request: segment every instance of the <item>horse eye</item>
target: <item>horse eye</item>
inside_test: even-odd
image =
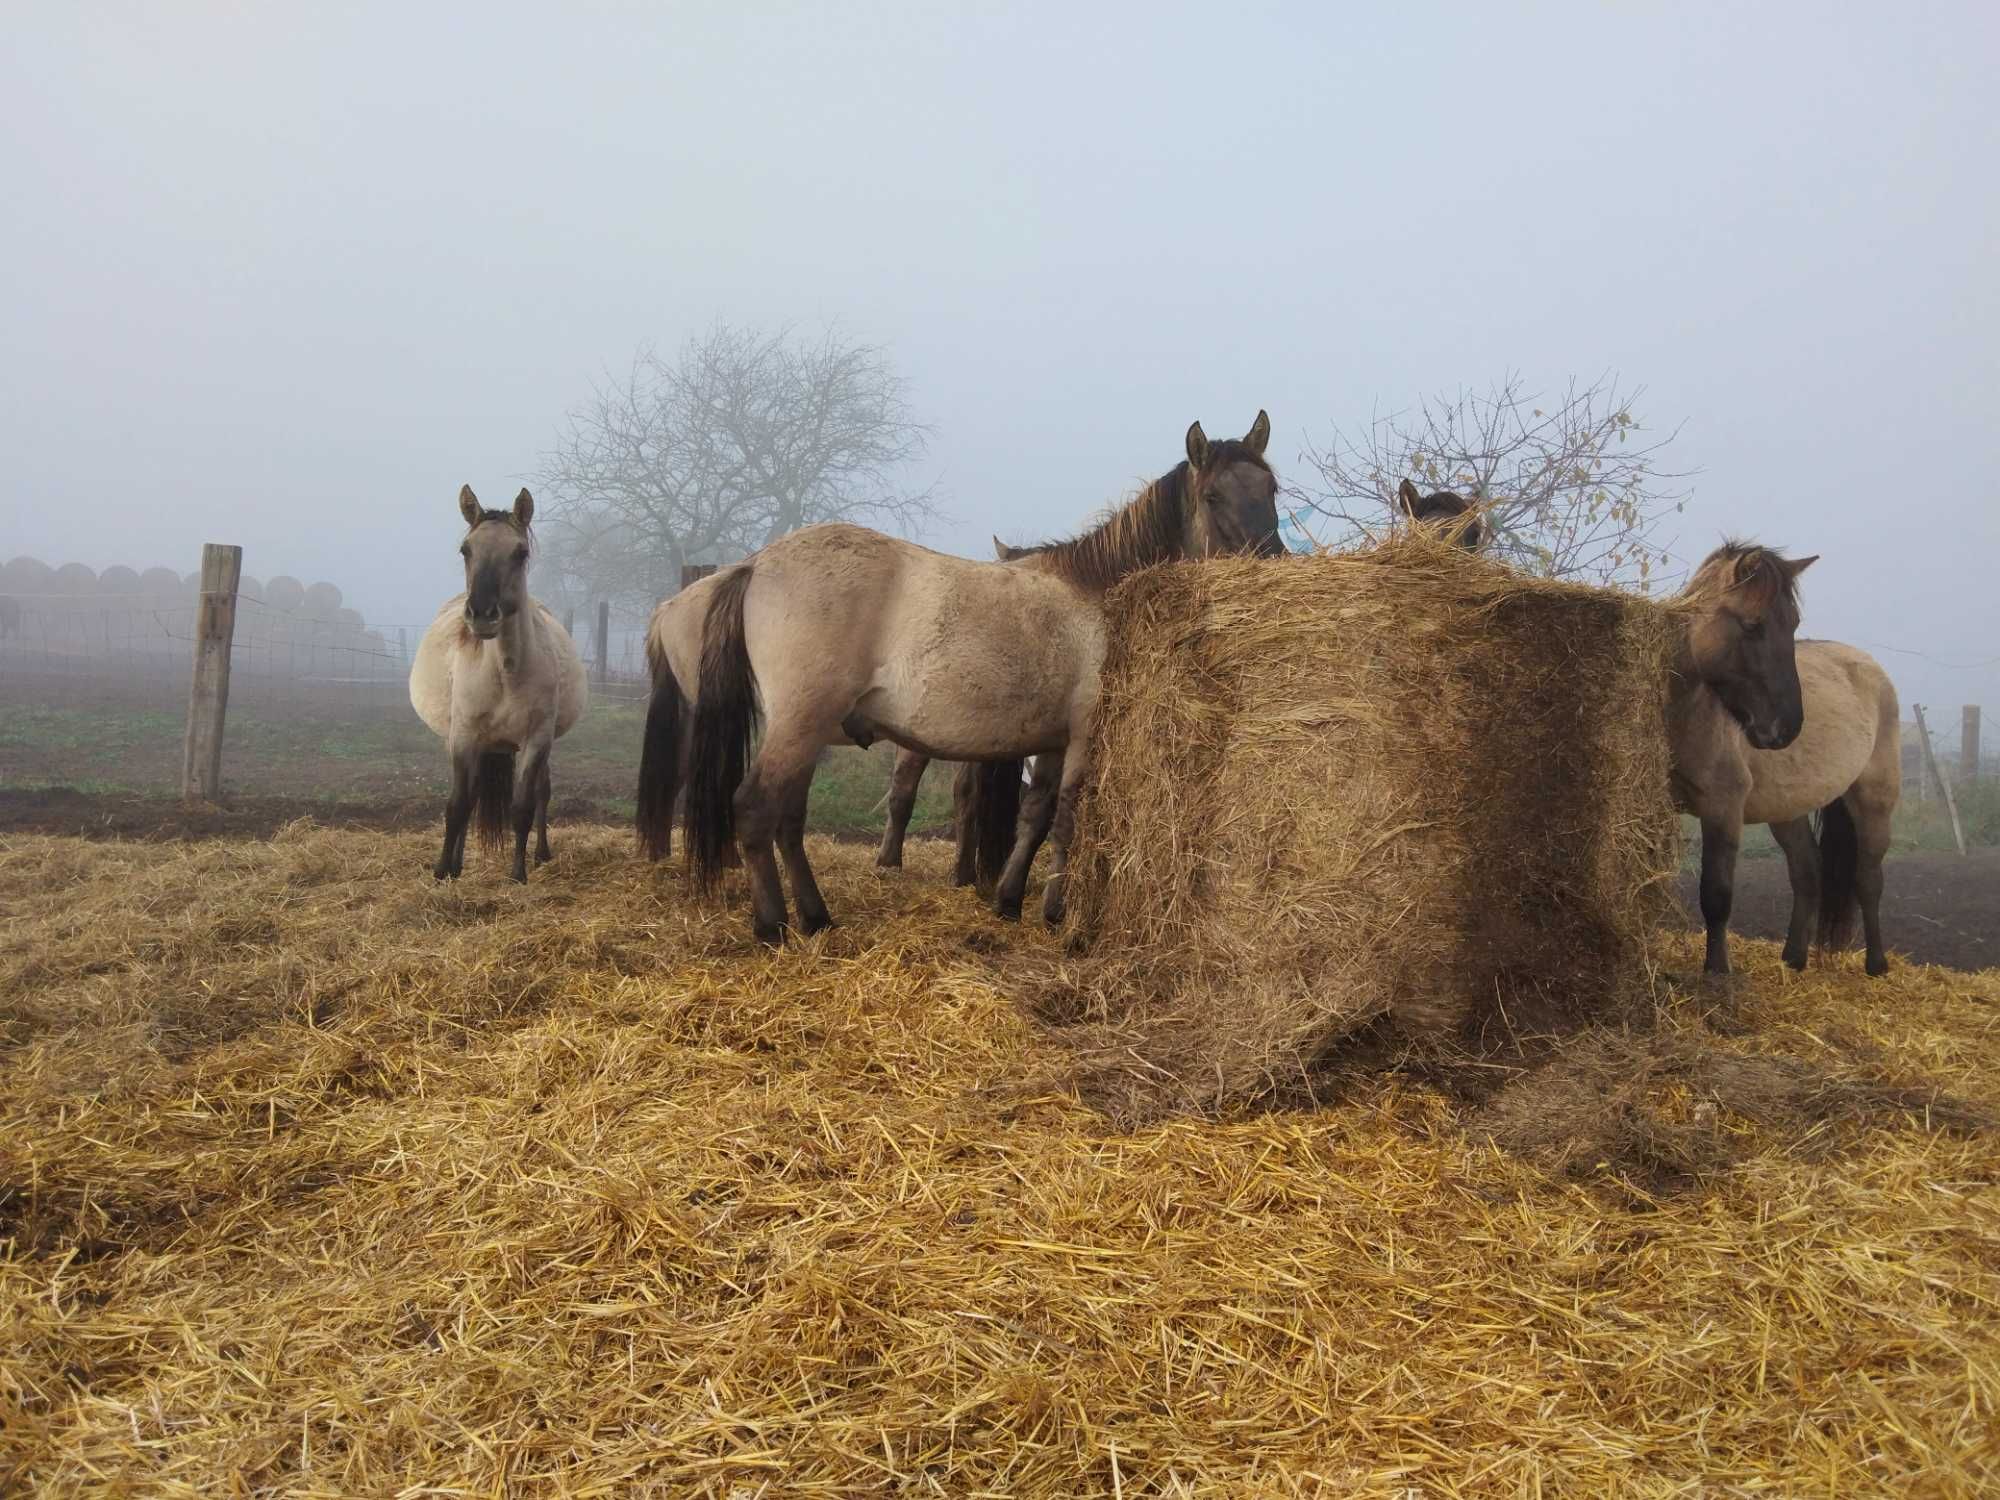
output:
[[[1743,628],[1743,634],[1746,639],[1756,640],[1763,638],[1765,631],[1765,624],[1761,621],[1746,623]]]
[[[459,550],[462,557],[469,560],[470,554],[469,544],[463,544]]]
[[[524,546],[517,548],[514,554],[514,559],[517,563],[526,561],[528,557],[528,549]]]

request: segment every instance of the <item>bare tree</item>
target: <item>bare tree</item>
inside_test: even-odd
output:
[[[677,588],[683,564],[733,560],[804,524],[843,519],[913,530],[937,513],[934,487],[907,487],[903,471],[927,449],[927,429],[912,419],[904,383],[880,347],[849,341],[832,330],[813,340],[717,325],[668,359],[641,347],[624,374],[598,382],[589,399],[570,412],[537,476],[549,516],[541,588],[572,602],[598,597],[645,607]]]
[[[1493,537],[1490,550],[1516,566],[1543,575],[1648,585],[1668,554],[1654,535],[1669,514],[1684,510],[1688,472],[1661,467],[1662,453],[1679,430],[1649,439],[1631,410],[1644,388],[1622,393],[1614,375],[1569,388],[1553,402],[1525,393],[1520,376],[1511,375],[1482,392],[1462,388],[1455,396],[1425,399],[1415,412],[1375,418],[1366,430],[1351,436],[1338,430],[1325,451],[1309,447],[1305,456],[1319,475],[1318,488],[1299,492],[1312,509],[1340,524],[1350,541],[1386,530],[1399,514],[1392,496],[1405,477],[1422,489],[1452,489],[1477,501]]]

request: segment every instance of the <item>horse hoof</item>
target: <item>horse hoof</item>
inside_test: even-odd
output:
[[[440,864],[433,867],[434,880],[443,881],[456,878],[456,873],[446,865]]]
[[[1889,964],[1885,956],[1881,959],[1869,958],[1865,964],[1865,972],[1870,977],[1884,977],[1889,971]]]
[[[802,918],[801,930],[804,935],[809,937],[834,928],[838,925],[829,915],[822,913],[816,918]]]
[[[1797,953],[1787,948],[1781,958],[1785,965],[1796,971],[1803,971],[1807,966],[1807,955],[1801,951]]]
[[[1019,921],[1022,914],[1022,904],[1019,900],[1011,901],[999,900],[994,903],[993,909],[996,916],[1005,921]]]
[[[786,926],[782,923],[775,924],[753,923],[754,938],[760,943],[772,947],[782,946],[786,933]]]

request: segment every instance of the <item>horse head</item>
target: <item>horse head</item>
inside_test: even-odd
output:
[[[484,510],[468,485],[460,491],[459,507],[469,529],[459,549],[464,562],[466,587],[465,624],[481,640],[498,637],[504,620],[517,614],[528,602],[527,577],[534,503],[528,489],[522,488],[511,511]]]
[[[1266,557],[1286,556],[1289,552],[1279,535],[1279,519],[1276,504],[1277,478],[1264,456],[1270,433],[1270,419],[1261,409],[1243,439],[1208,441],[1198,420],[1186,433],[1187,494],[1191,501],[1187,555],[1202,556],[1242,553]]]
[[[1490,530],[1480,516],[1478,502],[1448,490],[1440,490],[1421,496],[1414,484],[1406,477],[1397,488],[1396,504],[1414,523],[1436,526],[1440,532],[1469,551],[1480,551],[1490,539]]]
[[[1796,580],[1817,556],[1788,560],[1772,549],[1733,540],[1712,552],[1695,571],[1679,599],[1689,616],[1687,646],[1693,674],[1714,692],[1756,750],[1780,750],[1791,744],[1803,727],[1804,711],[1795,657],[1795,638],[1800,616]]]

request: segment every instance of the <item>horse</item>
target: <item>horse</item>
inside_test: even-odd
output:
[[[899,748],[893,764],[885,829],[875,862],[879,869],[900,869],[906,833],[913,811],[919,785],[932,759],[916,750]],[[956,766],[953,782],[954,826],[957,844],[954,886],[972,885],[979,878],[981,863],[975,844],[975,808],[979,782],[976,764],[968,762]],[[997,536],[992,539],[997,562],[1015,562],[1041,549],[1037,547],[1015,547],[1001,542]],[[994,863],[989,850],[987,864]]]
[[[886,739],[934,758],[998,763],[988,785],[1019,784],[1021,759],[1066,750],[1053,829],[1059,865],[1070,837],[1106,644],[1103,595],[1122,578],[1154,563],[1230,552],[1280,556],[1275,476],[1264,456],[1270,420],[1261,410],[1244,439],[1210,442],[1197,421],[1185,433],[1186,458],[1090,532],[1009,564],[953,558],[858,526],[836,523],[796,531],[674,596],[656,608],[646,641],[654,685],[642,750],[637,829],[642,849],[655,858],[666,853],[676,782],[687,780],[687,855],[698,887],[713,887],[729,843],[738,843],[752,886],[753,932],[764,943],[782,942],[789,919],[772,846],[776,837],[805,934],[832,924],[804,850],[804,827],[814,762],[825,745]],[[692,699],[690,722],[682,744],[682,707]],[[1026,868],[1011,893],[1017,910]]]
[[[1415,523],[1435,526],[1471,551],[1480,551],[1491,539],[1491,530],[1478,513],[1478,502],[1448,490],[1436,491],[1426,496],[1420,494],[1410,479],[1406,478],[1401,481],[1396,494],[1396,506]],[[1455,524],[1461,516],[1469,517],[1460,528]]]
[[[1884,864],[1901,783],[1900,705],[1890,678],[1873,658],[1855,647],[1829,641],[1788,639],[1781,616],[1797,617],[1790,582],[1813,558],[1786,564],[1783,583],[1767,571],[1753,574],[1751,591],[1773,601],[1759,617],[1724,604],[1721,618],[1691,632],[1689,658],[1703,683],[1677,692],[1669,711],[1676,805],[1699,818],[1702,831],[1701,911],[1706,925],[1706,973],[1729,974],[1728,927],[1739,843],[1744,823],[1766,823],[1785,857],[1794,899],[1782,959],[1793,969],[1804,969],[1815,927],[1822,952],[1851,944],[1857,905],[1865,935],[1865,972],[1878,977],[1889,969],[1879,920]],[[1709,681],[1699,660],[1729,652],[1733,635],[1737,649],[1761,647],[1773,669],[1782,655],[1797,684],[1797,707],[1790,734],[1771,734],[1772,719],[1744,711],[1743,700]],[[1754,551],[1740,548],[1727,561],[1735,569],[1756,566]],[[1810,820],[1819,814],[1817,839]]]
[[[468,823],[476,818],[482,844],[498,848],[511,820],[515,843],[512,879],[526,882],[529,829],[537,830],[536,864],[551,858],[547,832],[551,746],[576,723],[588,700],[587,675],[568,631],[528,592],[527,577],[532,548],[533,497],[523,488],[510,511],[484,510],[468,485],[460,490],[459,507],[468,529],[461,546],[466,590],[445,603],[420,642],[409,681],[410,700],[421,719],[446,742],[452,777],[446,812],[443,848],[432,872],[439,881],[461,875]]]

